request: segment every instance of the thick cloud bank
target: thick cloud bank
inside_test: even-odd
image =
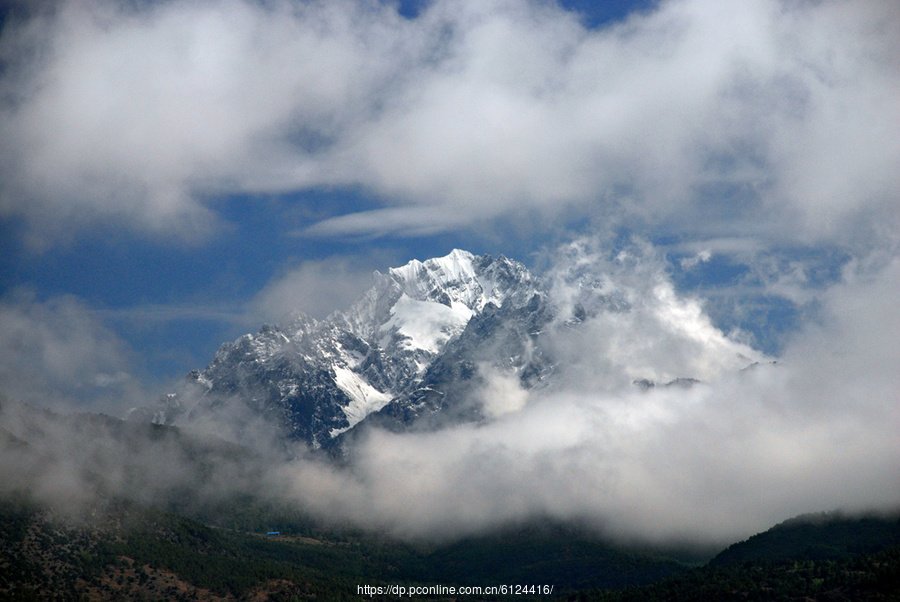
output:
[[[420,233],[479,223],[525,209],[546,213],[618,215],[720,234],[761,227],[785,239],[859,239],[872,225],[873,213],[895,224],[900,138],[892,124],[900,123],[900,9],[892,2],[830,0],[822,2],[671,0],[620,22],[590,31],[575,16],[547,2],[433,2],[416,19],[401,18],[391,3],[214,0],[141,4],[94,0],[69,2],[8,21],[3,32],[0,128],[5,143],[0,154],[0,212],[27,217],[38,235],[66,224],[110,221],[164,236],[189,237],[213,231],[218,218],[212,198],[221,193],[300,191],[320,186],[359,186],[382,199],[371,209],[297,226],[322,235],[395,232]]]
[[[531,518],[585,521],[617,537],[655,542],[689,540],[722,543],[748,536],[790,516],[809,511],[887,509],[900,507],[900,381],[895,370],[900,360],[899,323],[892,301],[900,287],[900,262],[893,261],[873,277],[851,273],[825,296],[822,310],[828,321],[800,332],[778,364],[763,363],[741,370],[717,370],[709,381],[687,387],[674,385],[643,390],[613,378],[627,367],[609,363],[614,353],[600,340],[593,350],[584,345],[571,359],[578,378],[555,390],[529,393],[510,385],[490,387],[486,394],[506,397],[492,402],[506,409],[488,424],[459,426],[432,433],[397,434],[375,431],[363,442],[350,469],[336,471],[318,464],[300,462],[285,469],[296,497],[322,516],[345,516],[358,523],[406,536],[461,535]],[[633,330],[625,318],[620,351],[629,358],[629,347],[643,349],[643,336],[665,345],[664,327],[649,325],[644,332]],[[670,359],[694,355],[695,349],[669,346]],[[723,337],[712,342],[728,345]]]

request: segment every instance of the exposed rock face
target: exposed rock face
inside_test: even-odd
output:
[[[478,380],[479,362],[498,363],[508,370],[520,370],[531,363],[526,357],[530,331],[540,330],[537,323],[549,317],[543,285],[522,265],[503,257],[477,256],[456,249],[445,257],[410,263],[375,275],[376,283],[352,308],[319,321],[297,312],[277,326],[265,325],[257,332],[223,345],[205,370],[190,372],[182,391],[162,397],[157,407],[136,409],[130,417],[166,424],[216,425],[226,434],[241,439],[255,435],[253,429],[262,428],[307,443],[314,448],[331,445],[334,439],[376,412],[395,421],[394,428],[441,410],[450,399],[450,406],[465,408],[464,398]],[[538,377],[539,368],[522,375],[527,383]],[[478,418],[472,407],[455,415]]]

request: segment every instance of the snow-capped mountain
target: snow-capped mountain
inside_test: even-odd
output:
[[[222,345],[206,369],[190,373],[181,391],[164,396],[156,407],[136,409],[129,418],[206,428],[240,441],[301,441],[313,448],[333,447],[362,423],[393,429],[435,428],[445,424],[490,419],[515,408],[517,396],[492,394],[491,386],[499,382],[519,393],[553,386],[563,378],[584,378],[584,367],[610,372],[604,378],[644,384],[706,377],[711,368],[738,369],[759,358],[751,348],[732,342],[714,328],[691,302],[678,299],[669,288],[658,284],[650,291],[640,291],[585,272],[583,260],[577,270],[561,271],[549,287],[518,262],[455,250],[444,257],[417,261],[375,275],[375,284],[354,305],[319,322],[297,311],[281,321]],[[653,342],[635,337],[654,323],[665,348],[682,347],[691,360],[656,370],[648,360]],[[588,363],[572,355],[597,354]]]
[[[265,325],[257,332],[223,345],[205,370],[191,372],[182,391],[164,396],[157,408],[142,408],[132,413],[131,419],[146,419],[165,424],[213,425],[243,439],[255,428],[277,429],[291,438],[302,440],[314,447],[328,446],[338,436],[391,403],[397,406],[393,413],[411,421],[411,406],[437,408],[437,404],[423,404],[423,385],[440,379],[434,368],[437,360],[446,354],[459,355],[458,343],[475,316],[481,318],[505,308],[508,312],[546,296],[539,281],[522,265],[503,257],[477,256],[457,249],[446,256],[421,262],[416,260],[383,274],[375,272],[375,285],[354,305],[319,322],[297,311],[278,325]]]

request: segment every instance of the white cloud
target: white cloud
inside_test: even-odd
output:
[[[680,264],[683,270],[689,270],[702,263],[708,262],[712,257],[712,252],[708,249],[703,249],[694,256],[681,259]]]
[[[0,301],[0,392],[13,398],[42,407],[86,409],[116,413],[135,403],[141,392],[140,384],[132,377],[131,353],[127,345],[97,319],[84,303],[73,297],[65,296],[40,302],[30,291],[18,290]]]
[[[748,225],[788,240],[866,241],[874,221],[897,220],[899,139],[886,124],[898,122],[900,12],[894,4],[870,1],[720,3],[707,0],[674,0],[608,28],[586,31],[574,16],[545,3],[434,3],[415,20],[402,19],[388,6],[347,2],[169,2],[140,9],[118,7],[110,0],[66,4],[29,24],[7,26],[2,52],[11,66],[2,85],[11,101],[0,117],[6,148],[1,158],[3,213],[26,215],[36,225],[113,220],[140,230],[185,237],[214,228],[216,192],[301,190],[320,185],[361,186],[384,200],[383,209],[316,224],[315,233],[433,232],[525,210],[611,214],[623,208],[632,217],[716,236],[732,236]]]
[[[481,406],[486,416],[491,419],[522,410],[528,402],[529,394],[522,386],[515,374],[504,374],[486,364],[479,367],[479,373],[484,376],[486,382],[479,394]]]
[[[547,275],[551,282],[553,298],[563,300],[563,307],[578,308],[580,315],[561,314],[560,319],[567,320],[576,317],[582,321],[579,327],[562,332],[554,342],[554,350],[561,358],[560,365],[570,374],[569,383],[578,383],[579,390],[610,390],[645,379],[664,384],[680,377],[708,381],[765,359],[764,355],[746,345],[730,339],[717,329],[705,313],[700,299],[679,295],[665,271],[665,261],[656,249],[644,242],[635,241],[610,255],[601,242],[581,239],[562,247],[562,260],[556,262]]]
[[[810,323],[804,333],[784,352],[785,361],[803,366],[803,372],[797,383],[825,408],[841,399],[851,403],[863,413],[876,408],[891,409],[881,417],[894,427],[899,426],[900,377],[896,370],[900,357],[900,316],[896,310],[896,300],[900,290],[900,260],[895,258],[875,269],[852,264],[846,268],[843,282],[827,291],[821,297],[822,306],[817,321]]]
[[[277,323],[291,312],[300,311],[320,320],[335,311],[345,309],[374,284],[372,277],[373,270],[369,267],[372,258],[331,257],[324,260],[311,260],[289,269],[274,279],[249,302],[247,321]]]
[[[288,137],[332,137],[365,116],[367,94],[390,79],[383,70],[397,68],[382,55],[403,43],[403,36],[391,30],[401,20],[385,11],[348,2],[341,5],[280,2],[267,6],[236,0],[198,3],[170,2],[136,9],[103,0],[89,3],[68,2],[20,30],[12,29],[4,56],[16,66],[17,79],[7,78],[4,89],[17,102],[3,114],[2,129],[9,143],[3,156],[5,211],[25,214],[37,221],[112,219],[146,231],[184,236],[203,232],[215,215],[195,195],[255,188],[278,189],[284,163],[316,172],[301,144],[290,145]]]
[[[369,433],[349,470],[336,471],[314,463],[298,462],[278,474],[290,481],[294,497],[323,517],[345,517],[359,524],[410,537],[461,536],[534,517],[586,521],[614,536],[653,542],[693,540],[724,545],[807,511],[895,509],[900,505],[900,439],[900,381],[895,370],[900,358],[900,326],[892,301],[900,290],[900,263],[894,262],[876,273],[850,275],[824,297],[824,309],[832,319],[824,326],[807,328],[792,342],[782,363],[722,374],[717,379],[688,388],[658,387],[645,392],[627,386],[610,389],[583,387],[571,378],[562,390],[529,393],[526,403],[519,403],[520,391],[511,392],[516,408],[481,426],[462,425],[431,433]],[[603,371],[604,351],[581,348],[580,365]],[[504,392],[496,383],[488,389],[493,396]]]

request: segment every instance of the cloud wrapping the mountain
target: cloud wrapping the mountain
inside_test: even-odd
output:
[[[562,249],[562,261],[549,271],[555,293],[569,305],[600,298],[606,311],[591,316],[588,303],[582,321],[571,328],[591,334],[576,342],[558,386],[524,391],[509,375],[490,374],[477,398],[488,407],[487,423],[453,425],[434,432],[393,433],[374,429],[364,435],[343,467],[303,457],[288,463],[277,461],[267,443],[273,441],[268,422],[239,419],[228,426],[251,430],[266,454],[257,456],[212,440],[198,465],[193,437],[165,430],[166,441],[113,421],[86,422],[73,432],[74,421],[22,412],[3,401],[2,427],[30,446],[5,445],[1,488],[26,486],[43,501],[73,500],[86,503],[109,493],[133,496],[149,503],[164,503],[183,488],[192,490],[191,504],[216,504],[233,494],[262,493],[296,504],[324,520],[353,524],[407,538],[459,538],[534,519],[576,521],[620,539],[656,543],[683,541],[725,545],[797,514],[811,511],[891,509],[900,505],[900,381],[895,373],[900,357],[900,325],[894,303],[900,287],[900,261],[889,258],[875,265],[848,264],[841,282],[821,294],[820,321],[808,323],[793,339],[776,365],[763,364],[741,371],[739,353],[756,353],[716,332],[691,298],[652,295],[669,282],[655,249],[635,243],[605,259],[598,245],[580,240]],[[35,378],[74,377],[77,385],[100,366],[119,367],[121,349],[107,339],[83,308],[71,300],[6,302],[0,315],[0,336],[19,353],[5,365]],[[638,388],[628,380],[663,357],[659,376],[686,375],[698,350],[724,354],[694,386]],[[575,283],[598,284],[599,297],[576,297]],[[61,368],[46,357],[70,358]],[[619,300],[628,300],[632,307],[616,309]]]
[[[890,124],[898,123],[900,8],[884,2],[814,2],[674,0],[610,26],[588,31],[570,14],[549,4],[495,1],[478,3],[434,2],[415,19],[404,19],[389,5],[349,2],[169,2],[140,7],[98,0],[70,3],[6,25],[0,51],[9,66],[0,84],[7,100],[0,114],[0,130],[7,142],[0,156],[0,209],[6,215],[25,215],[39,234],[65,224],[111,221],[153,234],[189,238],[216,230],[216,194],[297,191],[319,186],[360,186],[379,197],[383,206],[305,225],[318,234],[423,233],[479,223],[525,209],[557,214],[619,216],[727,236],[750,225],[779,238],[866,241],[874,215],[896,225],[900,137]]]
[[[550,294],[562,311],[560,321],[578,319],[578,326],[557,331],[552,338],[553,352],[573,389],[605,391],[628,387],[637,379],[665,383],[681,377],[709,381],[766,359],[763,354],[740,342],[730,339],[716,327],[705,313],[701,299],[678,293],[666,272],[666,263],[662,254],[645,241],[634,241],[611,254],[602,238],[581,238],[561,246],[546,276],[550,283]]]
[[[714,328],[699,300],[680,296],[653,253],[604,258],[588,245],[568,270],[548,273],[555,295],[582,304],[581,328],[557,344],[567,361],[568,386],[527,393],[501,375],[491,375],[481,396],[493,420],[429,433],[370,432],[345,471],[304,459],[273,470],[272,490],[291,485],[290,498],[320,514],[408,536],[462,535],[533,517],[585,520],[616,535],[659,541],[682,536],[729,542],[803,511],[896,506],[900,500],[900,338],[898,236],[900,229],[900,3],[875,1],[670,0],[622,22],[591,30],[551,3],[496,0],[474,3],[437,0],[413,20],[375,3],[216,0],[151,3],[70,0],[5,22],[0,41],[0,218],[27,220],[34,242],[48,246],[108,223],[155,237],[189,242],[221,231],[216,198],[238,194],[296,194],[323,188],[363,190],[368,203],[321,221],[296,224],[307,236],[412,235],[490,226],[492,220],[537,214],[547,228],[582,217],[684,238],[688,269],[720,253],[753,258],[762,289],[811,308],[813,318],[785,346],[779,365],[739,371],[756,353]],[[7,394],[29,401],[130,394],[127,347],[81,302],[67,296],[43,302],[27,294],[0,300],[0,379]],[[318,315],[347,298],[358,272],[339,259],[301,264],[260,292],[248,311],[275,320],[293,303]],[[850,250],[840,282],[827,290],[807,285],[804,266],[761,261],[772,247],[822,243]],[[47,466],[37,477],[54,493],[81,486],[76,468],[94,460],[91,450]],[[701,378],[700,385],[637,390],[630,381],[645,377],[662,383],[681,375]],[[160,456],[174,483],[189,483],[174,452]],[[579,299],[581,278],[593,279],[595,295]],[[621,310],[591,314],[591,300]],[[124,487],[113,470],[109,486]]]
[[[900,382],[895,373],[900,358],[899,327],[892,301],[900,287],[900,262],[893,261],[875,272],[848,269],[844,281],[824,295],[822,310],[829,319],[798,334],[778,365],[762,364],[743,371],[719,372],[715,379],[689,387],[657,387],[644,391],[620,382],[610,387],[606,349],[582,347],[573,372],[586,376],[594,369],[594,380],[567,379],[564,386],[544,391],[512,390],[490,383],[484,394],[510,396],[509,401],[493,400],[494,406],[512,408],[483,425],[461,425],[430,433],[391,433],[373,430],[362,443],[349,470],[337,470],[312,462],[296,462],[278,474],[293,483],[293,497],[322,517],[340,518],[405,537],[459,537],[534,518],[581,521],[621,539],[658,543],[688,541],[721,544],[740,539],[796,514],[812,511],[890,509],[900,506],[900,440]]]

